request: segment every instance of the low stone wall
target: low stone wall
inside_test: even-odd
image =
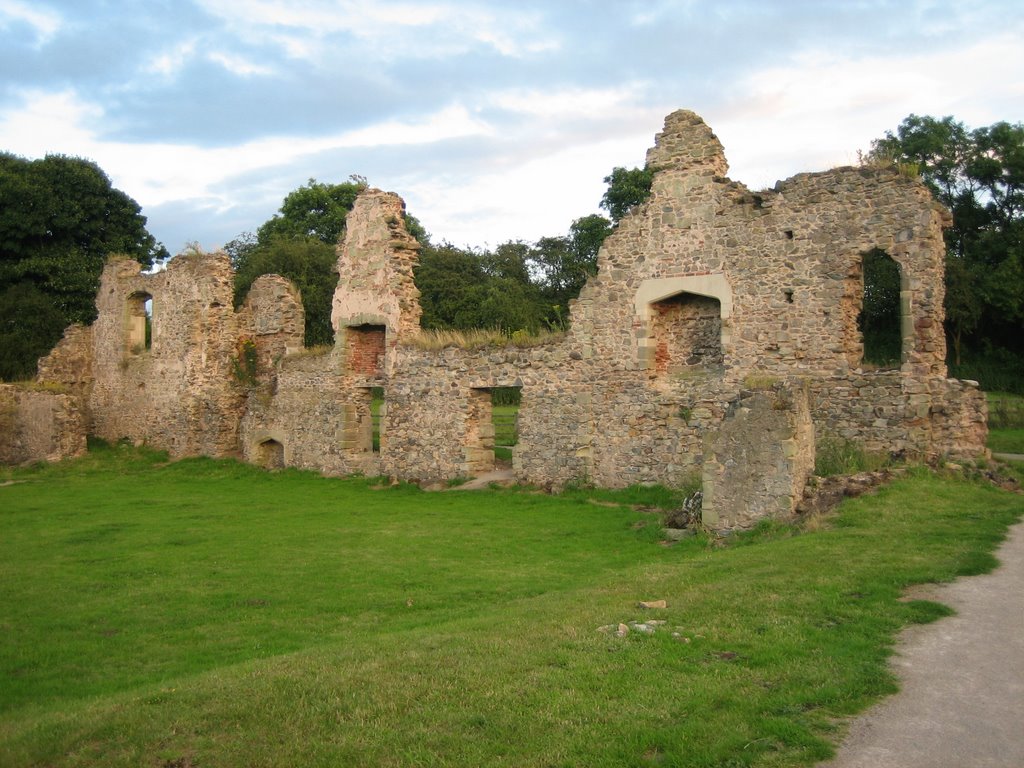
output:
[[[81,399],[71,394],[26,388],[16,384],[0,384],[0,464],[20,464],[38,461],[58,461],[84,454],[86,450],[86,426]]]
[[[837,438],[850,440],[869,452],[889,453],[929,459],[941,454],[965,458],[986,456],[987,410],[985,396],[974,384],[938,377],[915,379],[898,370],[856,371],[849,375],[807,380],[812,394],[811,409],[818,439]]]
[[[986,395],[978,387],[977,382],[952,379],[937,379],[932,382],[932,402],[930,408],[931,436],[929,458],[936,457],[941,453],[949,457],[962,459],[989,455],[986,445],[988,431],[988,411]]]

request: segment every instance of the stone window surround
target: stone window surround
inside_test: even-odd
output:
[[[683,293],[687,293],[717,299],[720,304],[721,328],[721,344],[723,357],[728,354],[731,340],[732,291],[724,273],[708,273],[699,275],[692,275],[644,280],[638,288],[634,296],[634,309],[642,335],[638,341],[641,366],[645,368],[654,366],[655,340],[649,332],[651,325],[653,304]]]

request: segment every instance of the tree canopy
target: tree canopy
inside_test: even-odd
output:
[[[604,177],[604,182],[608,185],[600,203],[601,207],[608,211],[612,221],[616,225],[628,212],[648,198],[651,192],[654,173],[654,169],[648,167],[628,169],[621,167],[615,167],[609,176]]]
[[[330,318],[332,300],[337,281],[335,247],[342,233],[346,217],[358,196],[368,185],[364,178],[352,175],[348,181],[337,184],[320,183],[313,179],[288,194],[284,199],[278,213],[258,228],[256,234],[243,233],[225,245],[235,270],[235,301],[237,306],[243,302],[253,282],[263,274],[278,274],[291,280],[300,289],[305,312],[305,343],[308,347],[333,342],[333,329]]]
[[[940,201],[953,213],[953,226],[946,231],[946,304],[947,330],[954,367],[968,360],[1002,359],[1019,368],[1024,356],[1024,339],[1019,332],[1024,322],[1024,125],[1002,122],[971,130],[952,117],[936,118],[911,114],[893,131],[873,143],[869,158],[873,162],[896,163],[916,171]]]
[[[148,267],[169,256],[166,250],[146,229],[146,221],[137,202],[113,187],[107,175],[91,160],[52,154],[40,160],[30,160],[0,152],[0,293],[3,297],[3,310],[0,315],[0,379],[17,379],[32,376],[37,358],[47,353],[60,338],[63,328],[74,322],[90,323],[96,318],[95,297],[105,260],[112,253],[126,254]]]

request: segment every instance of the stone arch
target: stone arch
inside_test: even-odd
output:
[[[723,273],[645,280],[639,287],[633,301],[642,333],[639,343],[640,365],[660,375],[676,371],[719,369],[723,364],[731,341],[732,291]]]
[[[284,468],[286,466],[285,459],[285,448],[283,443],[271,437],[268,437],[257,443],[255,450],[255,458],[258,465],[269,470]]]

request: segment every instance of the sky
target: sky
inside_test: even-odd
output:
[[[641,166],[665,115],[678,108],[692,109],[707,121],[724,145],[732,178],[756,190],[798,173],[857,163],[858,152],[912,114],[954,117],[973,128],[1001,121],[1024,122],[1024,1],[1010,0],[393,0],[0,0],[0,150],[29,158],[61,153],[93,160],[143,209],[149,231],[174,254],[193,243],[211,251],[272,217],[287,194],[312,179],[331,184],[361,175],[373,186],[398,193],[436,241],[478,247],[565,233],[574,219],[596,212],[612,168]]]

